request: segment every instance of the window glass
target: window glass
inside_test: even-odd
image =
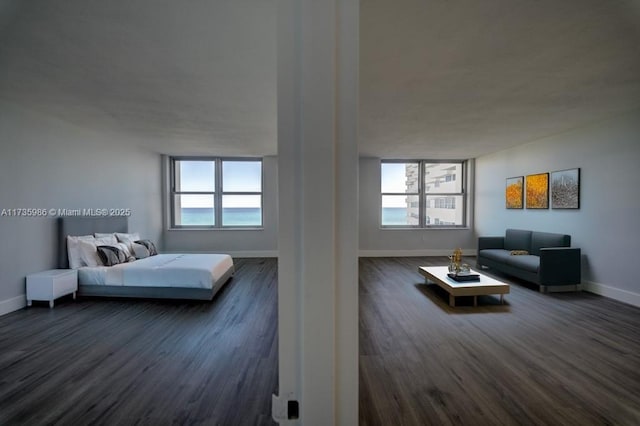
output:
[[[419,196],[395,195],[384,195],[382,198],[382,225],[389,226],[396,226],[400,225],[413,226],[419,225]]]
[[[426,201],[426,207],[425,212],[426,216],[425,223],[427,226],[432,225],[443,225],[460,226],[464,224],[464,219],[463,196],[459,195],[451,196],[432,196],[428,195]]]
[[[462,192],[462,163],[426,163],[424,173],[425,180],[424,187],[426,193],[458,193]]]
[[[381,164],[381,226],[398,227],[464,226],[466,211],[464,189],[464,161],[454,161],[444,162],[423,160],[417,161],[405,161],[383,160]]]
[[[176,177],[175,181],[176,191],[183,192],[213,192],[215,187],[215,162],[211,161],[198,161],[182,160],[175,162],[176,173]]]
[[[213,194],[174,194],[174,222],[176,225],[197,226],[215,226],[215,221],[214,198]]]
[[[262,188],[262,163],[259,161],[224,161],[222,170],[223,192],[261,192]]]
[[[262,195],[223,195],[222,200],[222,226],[262,226]]]
[[[419,167],[419,163],[382,163],[381,174],[381,193],[418,193]]]
[[[172,181],[170,197],[171,203],[171,227],[261,227],[263,223],[262,194],[262,161],[258,159],[231,159],[209,158],[181,159],[171,159]]]

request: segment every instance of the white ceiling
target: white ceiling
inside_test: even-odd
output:
[[[118,0],[98,1],[76,0],[15,1],[15,7],[0,12],[12,17],[0,21],[5,22],[4,31],[0,33],[0,97],[80,125],[100,130],[117,131],[145,140],[149,147],[162,153],[184,154],[256,155],[276,152],[276,64],[275,1],[253,0],[180,1],[162,0]]]
[[[638,1],[600,0],[393,0],[363,0],[361,4],[361,86],[360,133],[363,153],[385,157],[407,156],[447,158],[469,158],[515,146],[613,116],[640,107],[640,9]]]
[[[640,0],[361,0],[360,81],[360,148],[362,155],[386,157],[470,158],[522,144],[640,108]],[[206,0],[183,2],[152,0],[124,0],[96,1],[76,0],[28,2],[0,1],[0,98],[82,126],[134,136],[155,151],[172,154],[257,155],[276,154],[276,0]]]

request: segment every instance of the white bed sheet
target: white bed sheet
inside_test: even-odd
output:
[[[108,267],[83,267],[78,269],[79,285],[86,285],[135,286],[140,287],[177,287],[211,289],[218,280],[226,274],[228,270],[233,268],[233,261],[230,255],[222,254],[159,254],[147,258]]]
[[[106,277],[107,271],[110,267],[101,266],[96,267],[81,267],[77,269],[78,275],[78,283],[82,285],[105,285],[106,281]]]

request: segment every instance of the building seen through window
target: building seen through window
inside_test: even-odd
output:
[[[420,227],[443,226],[465,226],[465,196],[463,182],[466,162],[462,161],[439,162],[422,160],[406,161],[384,160],[381,164],[381,227]]]

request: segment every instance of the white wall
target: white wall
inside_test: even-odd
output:
[[[129,222],[130,229],[139,231],[143,235],[161,243],[161,204],[160,200],[161,166],[160,155],[139,149],[120,135],[109,135],[94,132],[0,102],[0,209],[25,208],[80,208],[130,208],[132,212]],[[0,315],[25,306],[25,278],[27,274],[57,267],[56,245],[57,241],[55,217],[32,218],[0,216]]]
[[[263,158],[264,187],[263,192],[263,229],[257,230],[200,230],[168,229],[168,221],[165,220],[164,233],[163,231],[164,250],[170,252],[224,252],[236,257],[277,257],[278,218],[277,165],[277,156],[268,156]],[[168,179],[166,173],[168,166],[168,159],[165,159],[165,186]],[[168,201],[165,196],[165,209],[168,209]]]
[[[640,282],[637,278],[636,263],[640,248],[640,133],[640,110],[629,114],[524,145],[516,148],[481,157],[476,160],[476,230],[478,235],[502,235],[507,227],[571,234],[573,246],[581,248],[583,255],[583,285],[589,290],[640,306]],[[570,168],[581,168],[580,210],[506,210],[504,198],[505,179],[509,177],[560,170]]]
[[[470,211],[467,228],[463,229],[384,229],[380,227],[381,202],[380,195],[380,159],[371,157],[361,157],[359,161],[359,247],[361,256],[416,256],[445,255],[449,254],[456,248],[462,248],[465,254],[474,254],[476,247],[473,230],[473,184],[469,181],[468,190],[469,194],[468,207]],[[473,161],[469,161],[469,174],[473,175]]]

